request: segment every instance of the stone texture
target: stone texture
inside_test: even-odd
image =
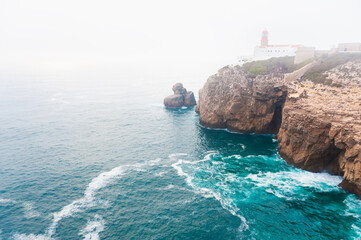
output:
[[[179,94],[176,94],[169,96],[164,99],[164,104],[166,107],[173,108],[181,108],[184,104],[184,96]]]
[[[358,61],[355,62],[349,62],[334,68],[326,72],[331,80],[336,83],[340,87],[335,87],[314,83],[305,79],[301,81],[287,82],[288,87],[290,92],[284,106],[282,123],[278,135],[278,139],[279,143],[278,148],[280,155],[289,163],[303,169],[315,172],[323,171],[325,170],[332,174],[343,175],[343,180],[340,186],[347,190],[356,194],[361,197],[361,101],[361,83],[358,77],[361,71],[361,66]]]
[[[210,77],[199,93],[199,100],[196,110],[200,115],[200,123],[206,127],[219,128],[227,128],[233,131],[249,133],[251,132],[258,133],[277,133],[281,122],[282,107],[286,99],[287,92],[287,88],[282,82],[283,74],[276,73],[271,75],[263,76],[258,76],[255,78],[248,78],[239,66],[228,66],[219,70],[217,74]]]
[[[216,75],[211,76],[201,90],[198,104],[196,110],[200,115],[200,123],[206,127],[225,128],[235,131],[247,133],[277,133],[279,154],[289,163],[297,167],[314,172],[327,171],[332,174],[343,175],[343,180],[340,186],[347,190],[356,194],[361,198],[361,83],[360,79],[361,67],[360,60],[354,60],[333,68],[324,73],[337,85],[331,86],[315,83],[302,77],[311,67],[316,66],[322,62],[314,62],[294,72],[286,74],[275,72],[271,74],[253,77],[247,76],[239,66],[222,68]]]
[[[174,93],[173,95],[169,96],[164,99],[164,105],[169,108],[180,108],[183,106],[189,107],[194,106],[196,105],[196,101],[194,95],[192,91],[187,91],[183,86],[181,83],[176,83],[173,87],[172,89]]]
[[[196,101],[194,95],[195,94],[191,91],[188,91],[185,96],[184,99],[184,106],[189,107],[194,106],[196,105]]]

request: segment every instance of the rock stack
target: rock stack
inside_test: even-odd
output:
[[[164,105],[168,108],[180,108],[184,106],[189,107],[195,106],[196,105],[196,101],[194,95],[192,91],[188,91],[183,87],[182,83],[176,83],[173,87],[172,89],[174,93],[173,95],[169,96],[164,99]]]

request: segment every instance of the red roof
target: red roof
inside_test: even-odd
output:
[[[293,47],[297,48],[303,46],[301,45],[269,45],[265,46],[260,46],[261,48],[274,47]]]

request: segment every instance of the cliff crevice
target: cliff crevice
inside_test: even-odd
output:
[[[335,55],[322,59],[296,68],[288,64],[288,60],[274,60],[263,63],[257,63],[245,67],[229,66],[220,69],[217,74],[210,77],[199,93],[199,101],[196,109],[200,116],[200,123],[205,126],[213,128],[227,128],[233,131],[246,133],[277,134],[279,154],[290,164],[303,169],[314,172],[326,171],[330,173],[343,176],[343,180],[340,186],[347,190],[356,194],[361,198],[361,55]]]

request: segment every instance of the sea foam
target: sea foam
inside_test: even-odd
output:
[[[96,205],[95,198],[97,191],[103,188],[112,183],[115,179],[120,177],[124,173],[124,169],[121,165],[107,172],[103,172],[91,181],[86,189],[82,198],[76,200],[62,208],[60,212],[54,213],[53,218],[52,224],[50,226],[47,231],[47,236],[51,237],[56,231],[57,226],[59,221],[60,221],[64,218],[72,216],[75,213],[77,213]]]
[[[86,224],[85,228],[78,234],[84,236],[84,240],[100,240],[99,233],[105,230],[104,229],[105,222],[101,216],[99,215],[95,215],[93,220],[88,221],[87,226]]]
[[[67,205],[63,207],[60,211],[53,214],[53,220],[47,231],[47,236],[51,237],[55,234],[58,223],[63,219],[71,216],[76,213],[78,213],[95,206],[99,203],[95,197],[99,190],[106,187],[111,184],[117,179],[121,177],[127,170],[144,171],[146,166],[152,166],[160,164],[161,158],[156,158],[158,159],[127,165],[122,165],[114,168],[107,172],[104,172],[100,174],[91,181],[86,189],[82,198],[78,199]],[[92,234],[88,236],[93,236]]]
[[[249,229],[249,227],[246,220],[243,216],[239,214],[240,209],[236,205],[230,198],[223,196],[218,192],[214,191],[210,188],[202,187],[198,185],[193,182],[194,178],[193,176],[187,173],[183,170],[182,165],[188,165],[197,168],[196,164],[211,160],[211,158],[216,154],[213,152],[206,155],[203,159],[196,161],[189,161],[180,159],[175,163],[171,165],[177,172],[178,176],[185,177],[185,181],[187,185],[191,187],[194,191],[196,193],[206,198],[214,198],[219,201],[222,207],[233,215],[239,218],[242,222],[239,228],[240,232]]]

